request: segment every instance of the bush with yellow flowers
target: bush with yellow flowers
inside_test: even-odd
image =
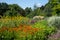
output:
[[[28,24],[29,26],[30,22],[29,24],[30,19],[28,18],[19,16],[15,17],[11,17],[5,16],[7,17],[2,17],[0,20],[0,28],[4,26],[9,27],[16,27],[20,25],[21,24]]]

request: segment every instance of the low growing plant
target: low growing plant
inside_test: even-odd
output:
[[[40,29],[37,35],[38,39],[36,40],[40,39],[38,40],[47,40],[49,35],[53,34],[54,32],[55,34],[56,29],[54,27],[50,26],[49,27],[46,20],[42,20],[44,21],[40,21],[34,24],[33,27],[37,28],[41,28]]]

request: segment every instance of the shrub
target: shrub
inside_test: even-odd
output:
[[[60,29],[60,17],[56,16],[54,16],[49,18],[48,19],[48,25],[51,26],[55,26],[56,28]]]
[[[9,27],[16,27],[20,25],[20,24],[24,24],[29,25],[30,24],[29,21],[31,19],[24,17],[18,16],[16,17],[4,17],[0,19],[0,28],[4,26]]]

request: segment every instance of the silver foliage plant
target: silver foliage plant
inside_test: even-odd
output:
[[[50,26],[54,26],[60,29],[60,16],[53,16],[48,18],[47,19],[49,27]]]

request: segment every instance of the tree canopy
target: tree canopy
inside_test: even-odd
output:
[[[0,15],[2,16],[6,15],[4,16],[17,16],[18,15],[23,16],[27,17],[25,16],[29,17],[40,16],[38,15],[49,16],[47,17],[52,16],[56,16],[54,15],[59,16],[60,16],[60,0],[49,0],[49,2],[44,6],[38,7],[35,5],[34,4],[34,9],[27,7],[24,9],[19,6],[20,5],[14,4],[10,4],[4,3],[0,3]]]

